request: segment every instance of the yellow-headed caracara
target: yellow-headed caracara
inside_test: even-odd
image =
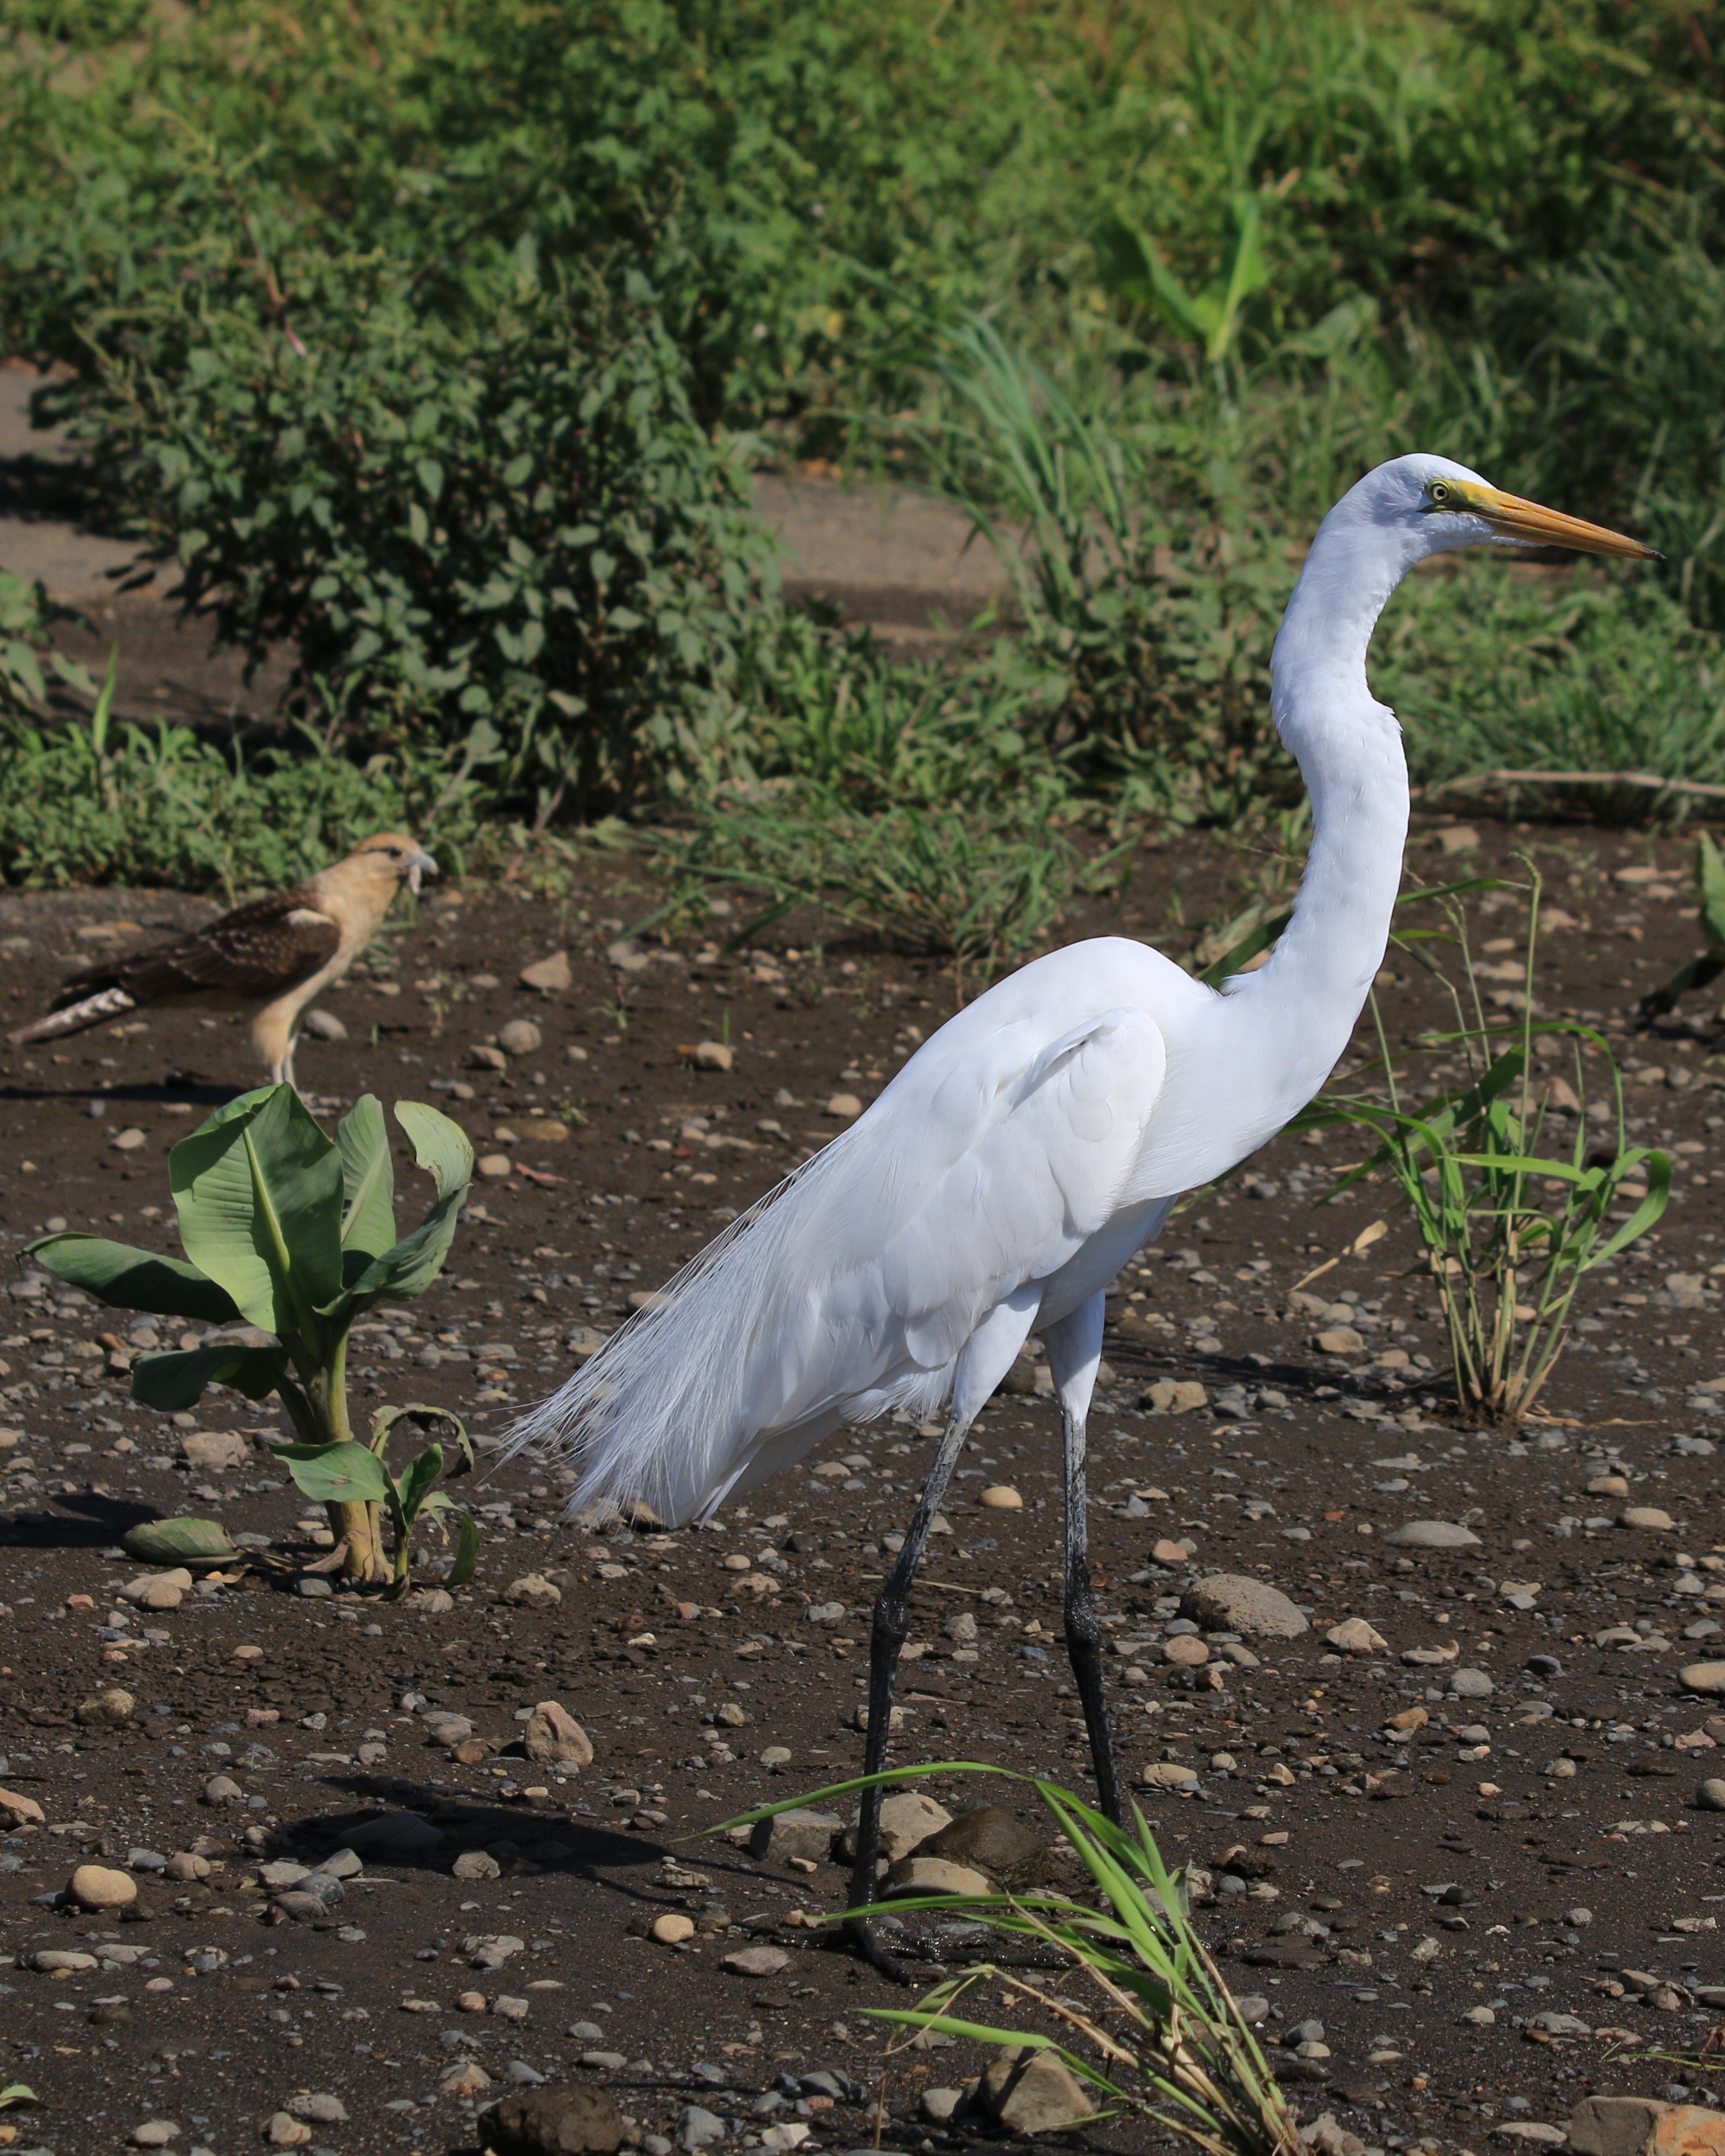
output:
[[[252,1044],[275,1083],[294,1083],[293,1051],[300,1015],[317,994],[343,976],[373,937],[403,881],[417,894],[422,875],[438,874],[437,863],[411,836],[386,832],[367,839],[355,852],[288,891],[229,912],[203,928],[165,945],[80,970],[64,983],[49,1014],[8,1036],[13,1045],[36,1044],[72,1034],[141,1007],[157,1004],[252,1009]]]

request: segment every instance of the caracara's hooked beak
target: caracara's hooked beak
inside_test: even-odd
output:
[[[1449,481],[1445,507],[1470,511],[1486,521],[1497,535],[1523,543],[1558,547],[1589,553],[1641,560],[1664,559],[1659,552],[1636,539],[1514,495],[1486,485]]]
[[[434,856],[426,850],[418,849],[409,858],[406,880],[410,892],[416,897],[420,894],[422,876],[435,877],[440,875],[440,870]]]

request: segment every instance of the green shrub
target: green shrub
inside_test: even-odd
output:
[[[680,360],[650,310],[583,290],[542,289],[525,265],[496,284],[483,333],[452,331],[418,308],[407,279],[352,259],[300,267],[291,341],[266,305],[188,281],[110,321],[76,421],[151,559],[177,563],[181,603],[208,613],[220,637],[256,659],[282,640],[299,652],[293,696],[301,709],[357,734],[457,742],[483,721],[501,742],[500,784],[536,798],[542,817],[562,806],[579,813],[637,795],[730,717],[729,690],[769,558],[733,456],[699,428],[688,408]]]

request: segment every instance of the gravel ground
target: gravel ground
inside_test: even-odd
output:
[[[957,2148],[981,2131],[932,2119],[985,2062],[973,2046],[903,2046],[860,2010],[903,2000],[814,1921],[843,1904],[845,1874],[821,1855],[750,1854],[700,1829],[854,1770],[870,1597],[932,1450],[932,1433],[891,1423],[849,1432],[706,1530],[598,1532],[563,1522],[556,1473],[486,1465],[471,1491],[485,1535],[475,1586],[394,1606],[299,1591],[292,1568],[194,1589],[175,1609],[134,1609],[117,1538],[136,1521],[189,1510],[305,1564],[318,1555],[305,1512],[263,1443],[281,1420],[222,1392],[172,1422],[131,1407],[123,1370],[139,1332],[18,1266],[0,1332],[0,1784],[44,1815],[0,1838],[0,2071],[43,2099],[0,2123],[11,2148],[80,2156],[166,2120],[177,2150],[255,2147],[285,2107],[314,2152],[467,2148],[485,2104],[537,2078],[603,2083],[643,2138],[698,2140],[708,2112],[749,2147],[886,2147]],[[1539,1001],[1617,1027],[1635,1137],[1678,1147],[1679,1194],[1657,1236],[1584,1290],[1580,1327],[1538,1419],[1513,1438],[1453,1414],[1439,1327],[1404,1226],[1301,1288],[1386,1202],[1380,1187],[1312,1209],[1358,1144],[1281,1141],[1183,1215],[1118,1284],[1093,1429],[1093,1533],[1122,1753],[1168,1853],[1204,1867],[1200,1920],[1238,1990],[1255,1996],[1303,2118],[1327,2110],[1368,2147],[1481,2150],[1509,2124],[1561,2121],[1587,2090],[1675,2091],[1722,2009],[1722,1815],[1699,1797],[1725,1727],[1678,1673],[1719,1650],[1725,1550],[1717,1456],[1720,1065],[1711,1021],[1633,1034],[1625,1015],[1694,945],[1680,849],[1543,834],[1558,907]],[[493,1435],[734,1214],[835,1132],[952,1007],[951,978],[901,958],[798,944],[794,920],[749,954],[626,936],[654,895],[600,866],[554,896],[456,891],[405,921],[329,1005],[347,1037],[303,1047],[300,1078],[331,1108],[367,1088],[446,1106],[490,1161],[444,1279],[420,1302],[379,1312],[355,1348],[355,1401],[445,1404]],[[1081,1727],[1060,1639],[1058,1426],[1032,1365],[983,1415],[918,1590],[899,1758],[965,1758],[1088,1787]],[[196,1019],[156,1019],[1,1064],[0,1219],[11,1248],[60,1221],[165,1245],[166,1150],[249,1075],[242,1032]],[[11,1024],[34,1008],[69,958],[196,916],[196,902],[157,893],[0,897]],[[1140,863],[1128,932],[1220,893],[1229,858],[1189,843]],[[1279,1639],[1180,1614],[1213,1572],[1279,1589],[1308,1627]],[[1004,1778],[932,1773],[925,1789],[948,1809],[995,1804],[1052,1839],[1031,1795]],[[582,1768],[521,1756],[526,1715],[551,1699],[578,1720],[596,1753]],[[129,1874],[137,1900],[117,1916],[54,1905],[80,1861]],[[321,1911],[269,1863],[317,1866],[381,1812]],[[1393,1031],[1442,1015],[1414,968],[1393,958],[1384,995]],[[1515,964],[1514,912],[1495,894],[1475,900],[1490,964]],[[121,1685],[137,1711],[115,1729],[79,1719],[80,1702]],[[1397,1547],[1393,1532],[1422,1519],[1468,1530],[1461,1547]],[[528,993],[521,968],[567,949],[568,990]],[[1381,1643],[1338,1653],[1326,1635],[1354,1618]],[[677,1946],[644,1935],[669,1911],[698,1927]],[[767,1974],[725,1964],[752,1943],[783,1954]],[[515,1057],[494,1045],[521,1018],[542,1038]],[[1142,2128],[1093,2128],[1099,2146],[1144,2146]],[[930,1947],[953,1964],[977,1949],[955,1932]],[[702,1040],[731,1049],[729,1069],[696,1067]]]

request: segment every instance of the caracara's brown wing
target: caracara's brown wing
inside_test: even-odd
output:
[[[308,978],[328,962],[338,948],[341,935],[336,921],[304,902],[304,893],[295,891],[244,906],[171,943],[84,969],[67,980],[55,998],[57,1009],[108,988],[121,988],[139,1006],[178,995],[200,993],[270,1000]]]

